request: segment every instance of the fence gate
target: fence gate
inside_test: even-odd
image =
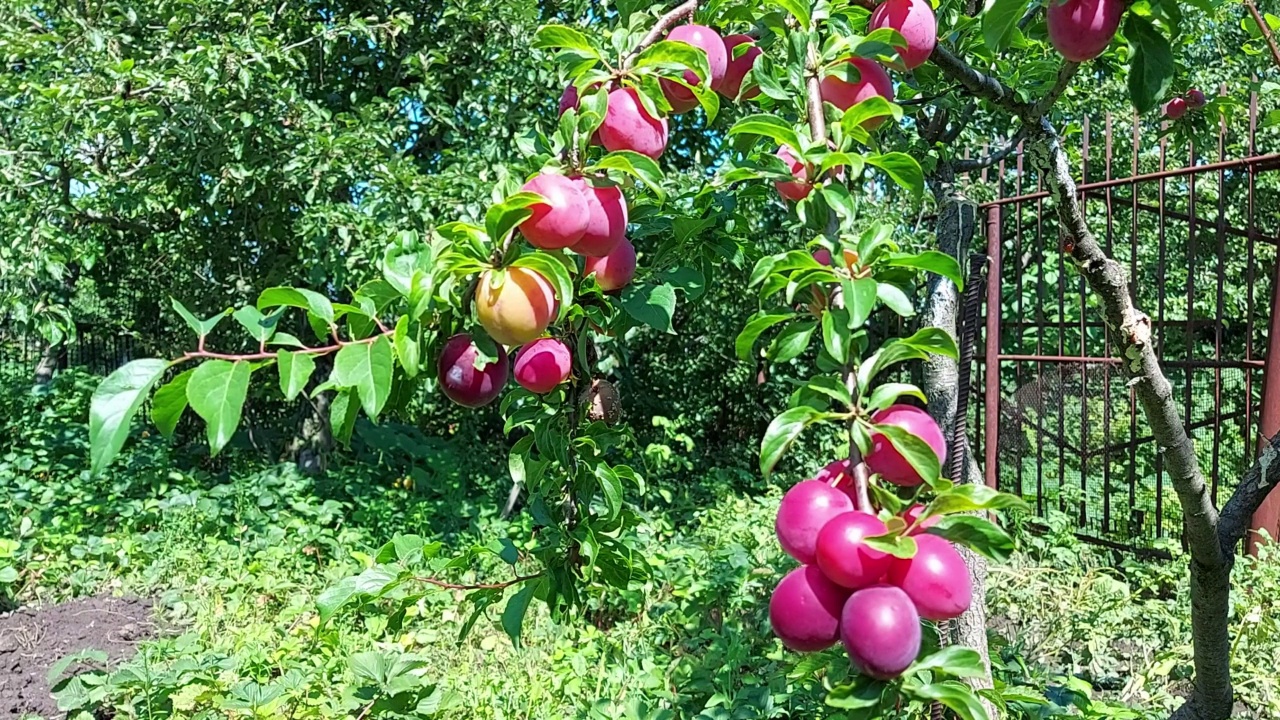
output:
[[[1139,119],[1106,117],[1103,128],[1083,122],[1079,188],[1090,227],[1110,256],[1128,266],[1135,303],[1151,316],[1157,349],[1204,468],[1211,474],[1215,499],[1230,491],[1254,458],[1264,422],[1275,433],[1280,417],[1262,417],[1267,338],[1280,339],[1280,313],[1275,312],[1280,234],[1280,154],[1262,154],[1256,146],[1257,100],[1253,99],[1244,132],[1220,124],[1215,148],[1179,146],[1176,157],[1169,138],[1145,137]],[[984,205],[989,254],[985,350],[981,355],[983,398],[975,398],[975,427],[986,427],[980,442],[989,484],[1023,496],[1038,514],[1067,513],[1081,534],[1139,549],[1180,532],[1181,517],[1148,427],[1117,359],[1097,304],[1080,275],[1065,266],[1056,215],[1038,181],[1019,154],[997,168],[998,199]],[[1280,415],[1280,360],[1278,356],[1266,403],[1272,415]]]

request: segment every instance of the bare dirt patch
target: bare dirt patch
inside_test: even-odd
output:
[[[138,642],[154,635],[155,626],[151,619],[152,601],[139,598],[94,597],[74,600],[51,606],[21,608],[0,617],[0,718],[19,718],[30,714],[53,718],[61,716],[51,695],[47,674],[50,668],[62,658],[82,650],[93,649],[105,652],[112,664],[131,657]]]

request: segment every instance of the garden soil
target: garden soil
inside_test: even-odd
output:
[[[61,659],[82,650],[93,649],[106,653],[112,665],[131,656],[138,643],[154,634],[155,626],[151,619],[152,604],[149,600],[137,598],[92,597],[39,608],[25,607],[0,616],[0,718],[19,718],[32,715],[53,718],[62,716],[50,694],[51,686],[47,677],[49,669]],[[78,666],[72,666],[66,673],[74,673]]]

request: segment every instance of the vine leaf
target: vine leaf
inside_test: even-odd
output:
[[[367,415],[375,422],[390,396],[394,361],[392,347],[386,337],[382,336],[371,343],[349,344],[340,349],[335,357],[333,375],[335,382],[340,386],[354,388]]]
[[[251,369],[247,361],[210,360],[202,364],[193,371],[187,383],[187,398],[191,408],[207,423],[206,431],[212,455],[216,456],[230,440],[240,421],[246,397]]]
[[[157,359],[141,359],[130,362],[115,371],[99,384],[91,399],[89,420],[91,465],[92,473],[96,475],[102,471],[118,454],[128,436],[130,424],[151,388],[159,380],[170,365],[168,361]]]

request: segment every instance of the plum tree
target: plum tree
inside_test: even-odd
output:
[[[570,247],[583,238],[590,218],[588,199],[584,194],[584,184],[559,174],[542,172],[525,183],[521,190],[542,195],[545,201],[529,206],[533,214],[519,225],[519,230],[533,246],[543,249],[561,249]]]
[[[937,33],[937,22],[932,7],[927,0],[885,0],[873,10],[869,24],[869,29],[891,28],[899,32],[906,42],[906,46],[896,46],[906,69],[913,69],[925,63],[936,45]]]
[[[657,159],[664,153],[668,136],[668,124],[666,118],[658,119],[649,114],[640,101],[635,88],[628,87],[614,90],[608,94],[608,107],[598,131],[601,144],[608,151],[630,150]]]
[[[508,379],[509,362],[505,353],[500,352],[496,358],[477,368],[475,363],[480,353],[470,334],[460,333],[448,339],[442,348],[437,364],[437,378],[443,393],[453,402],[469,408],[477,408],[489,404],[500,394]]]
[[[807,480],[796,484],[785,494],[779,506],[775,522],[775,532],[784,551],[803,564],[812,564],[816,562],[816,547],[819,533],[828,522],[839,515],[853,510],[854,506],[848,495],[821,481]]]
[[[913,663],[920,652],[922,641],[920,617],[913,602],[900,588],[887,585],[879,585],[855,591],[846,601],[841,613],[840,638],[852,662],[860,671],[873,678],[884,680],[896,678]]]
[[[771,596],[769,606],[769,618],[774,633],[786,647],[798,652],[817,652],[833,646],[841,637],[841,614],[851,591],[832,583],[817,567],[805,565],[791,571],[778,583]]]
[[[834,105],[842,111],[847,110],[860,102],[869,98],[879,96],[891,102],[894,98],[893,83],[887,72],[876,61],[864,58],[855,57],[848,59],[847,64],[853,68],[857,76],[857,80],[849,80],[833,75],[824,76],[820,82],[820,91],[823,100]],[[886,119],[882,116],[867,119],[861,126],[869,130],[876,128]]]
[[[827,522],[821,529],[817,538],[815,552],[817,565],[828,578],[837,584],[850,589],[857,589],[878,583],[889,568],[892,558],[888,554],[870,547],[864,542],[865,538],[886,534],[886,525],[872,514],[855,510],[838,515]]]
[[[525,267],[510,267],[503,269],[486,271],[480,275],[476,289],[474,301],[478,320],[490,336],[498,343],[510,346],[522,345],[541,336],[558,312],[558,303],[552,286],[545,277],[535,270]]]
[[[569,348],[561,340],[553,338],[542,338],[521,346],[517,352],[514,363],[514,375],[517,383],[529,391],[540,394],[546,394],[565,381],[570,376],[572,360]]]
[[[728,63],[728,57],[725,42],[717,32],[711,28],[695,24],[685,24],[672,29],[667,40],[683,42],[701,50],[706,54],[710,70],[710,82],[708,86],[715,89],[723,83]],[[661,85],[664,94],[672,108],[672,112],[676,114],[687,112],[698,105],[698,101],[692,91],[675,81],[663,79]],[[683,77],[685,82],[694,86],[701,86],[701,81],[692,70],[685,70]]]
[[[946,444],[940,428],[930,415],[924,410],[910,405],[898,404],[876,412],[871,419],[874,424],[893,426],[905,431],[926,443],[936,456],[940,464],[946,458]],[[867,467],[889,482],[905,486],[915,486],[924,482],[918,471],[887,436],[877,432],[873,437],[872,447],[866,458]]]
[[[621,188],[615,185],[597,185],[590,183],[583,177],[573,180],[585,198],[588,218],[582,236],[571,248],[575,253],[595,257],[602,257],[608,255],[624,240],[628,221],[628,209]]]
[[[617,291],[629,284],[634,276],[636,269],[637,257],[634,247],[630,241],[624,238],[607,254],[597,257],[587,256],[584,263],[584,276],[594,276],[600,287],[607,292]]]
[[[1050,41],[1063,57],[1072,62],[1086,62],[1100,55],[1107,47],[1118,30],[1126,4],[1123,0],[1049,0],[1046,21]]]
[[[960,616],[972,603],[972,586],[968,568],[954,546],[945,539],[929,534],[915,535],[917,549],[915,555],[908,559],[894,558],[888,570],[887,581],[902,590],[912,601],[921,617],[936,621],[951,619]]]
[[[775,186],[780,196],[787,200],[799,201],[808,196],[813,189],[810,178],[813,168],[797,156],[786,145],[778,148],[776,155],[788,166],[796,181],[775,181]]]
[[[731,99],[752,99],[758,97],[761,92],[757,84],[744,89],[743,82],[758,58],[763,52],[756,43],[754,38],[744,34],[735,34],[724,37],[727,61],[726,69],[723,78],[718,87],[713,84],[713,88],[725,97]],[[750,46],[735,58],[735,49],[745,44]]]

